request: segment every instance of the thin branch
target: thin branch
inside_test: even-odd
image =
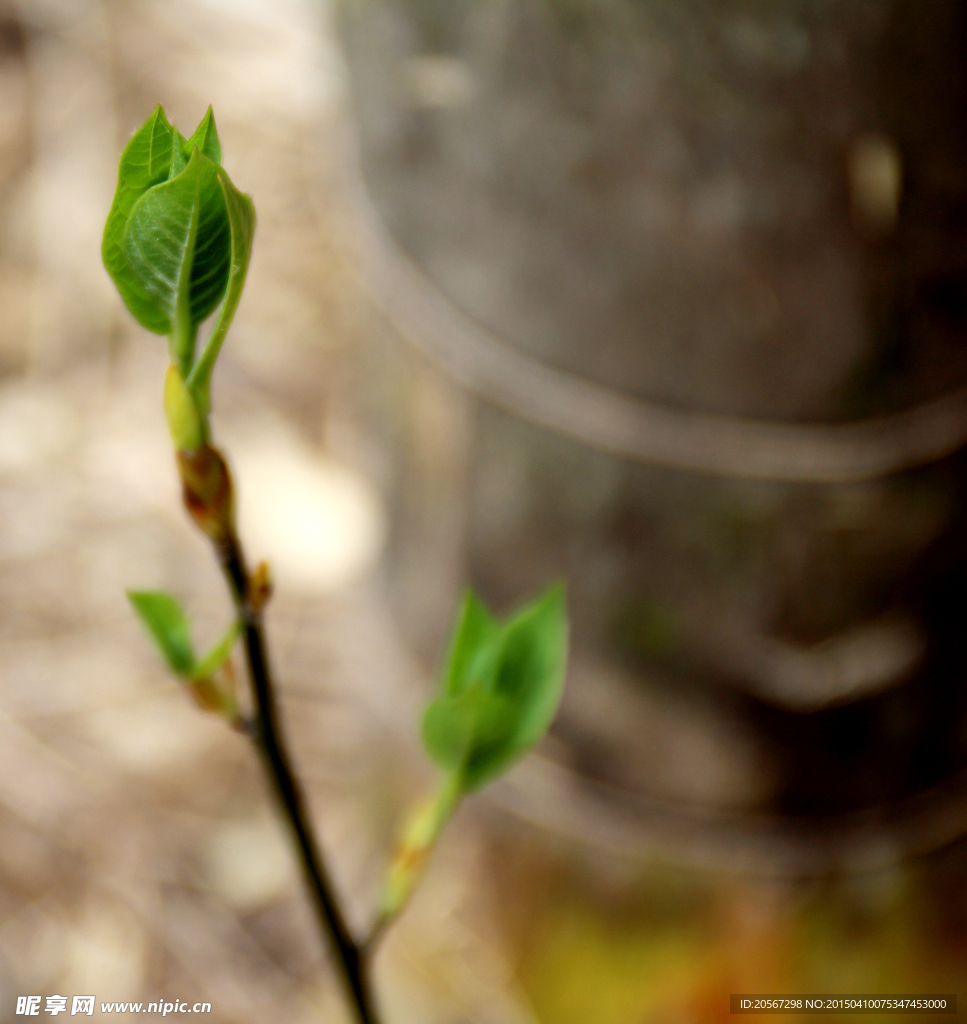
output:
[[[294,834],[304,873],[322,926],[329,939],[336,963],[355,1006],[360,1024],[379,1024],[369,980],[366,951],[354,941],[337,900],[322,854],[313,834],[300,789],[292,770],[281,730],[267,656],[260,611],[250,599],[249,578],[239,540],[233,530],[224,541],[214,543],[244,631],[246,655],[255,703],[254,730],[253,738],[261,754],[276,795]]]

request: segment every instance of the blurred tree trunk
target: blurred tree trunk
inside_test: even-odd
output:
[[[949,401],[958,424],[950,441],[884,470],[824,479],[817,473],[743,471],[741,450],[721,474],[619,458],[567,434],[531,426],[528,410],[476,406],[430,365],[389,345],[385,429],[394,457],[397,510],[392,577],[402,621],[422,651],[433,651],[456,583],[467,574],[495,602],[513,602],[554,574],[569,579],[577,663],[561,731],[587,772],[632,790],[675,801],[813,814],[891,802],[952,774],[967,762],[962,616],[967,603],[962,423],[967,365],[967,176],[967,8],[953,0],[776,0],[369,0],[337,6],[350,69],[366,185],[391,233],[452,310],[538,364],[567,372],[623,398],[694,417],[721,416],[727,429],[751,419],[781,439],[784,424],[799,424],[821,450],[826,426],[901,414],[928,431],[933,400]],[[654,743],[674,759],[698,733],[706,763],[671,780],[656,767]],[[461,453],[437,458],[444,435]],[[604,696],[594,714],[580,693]]]

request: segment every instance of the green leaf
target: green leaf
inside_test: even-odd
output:
[[[147,330],[169,335],[172,358],[192,392],[201,414],[206,417],[210,407],[210,381],[214,363],[240,300],[248,268],[255,225],[255,213],[251,198],[239,192],[221,167],[221,147],[211,106],[188,140],[168,122],[160,105],[127,145],[121,160],[117,192],[106,224],[102,246],[103,259],[130,312]],[[198,326],[221,304],[222,309],[200,359],[195,364],[195,346]]]
[[[472,594],[465,598],[455,631],[440,696],[428,706],[423,720],[423,739],[430,756],[450,775],[457,777],[463,792],[476,790],[499,776],[538,742],[550,725],[560,701],[566,664],[567,622],[563,587],[554,587],[503,625],[498,624]]]
[[[472,746],[482,694],[478,687],[457,696],[442,696],[427,707],[423,718],[422,733],[424,745],[435,762],[448,773],[455,775],[462,770]]]
[[[212,372],[222,344],[233,319],[242,294],[249,266],[256,222],[255,207],[250,197],[236,189],[227,174],[220,168],[215,172],[223,195],[230,232],[230,265],[224,299],[218,317],[204,348],[186,382],[193,392],[202,415],[207,415],[210,409],[210,389]]]
[[[180,133],[177,128],[173,128],[175,143],[172,155],[172,159],[168,176],[166,180],[170,180],[178,176],[186,167],[191,154],[190,150],[187,151],[187,140]]]
[[[517,711],[513,744],[521,754],[535,744],[549,728],[558,707],[562,693],[566,667],[568,630],[565,592],[563,586],[556,585],[522,611],[507,624],[494,690],[513,704]]]
[[[206,156],[216,164],[221,165],[221,148],[214,120],[213,110],[210,105],[208,110],[189,140],[184,144],[183,151],[186,159],[190,157],[192,149],[196,147]]]
[[[129,591],[128,596],[136,612],[150,634],[165,661],[174,673],[183,677],[191,677],[196,664],[196,660],[191,639],[189,620],[176,599],[162,592],[137,592]]]
[[[221,169],[197,148],[193,149],[186,167],[175,177],[148,190],[133,205],[124,230],[122,247],[129,271],[149,300],[154,315],[162,318],[172,339],[172,357],[186,377],[191,365],[197,328],[221,300],[228,279],[230,255],[230,226],[223,193],[218,177]]]
[[[102,256],[104,264],[115,283],[129,311],[145,328],[155,333],[164,334],[169,332],[168,320],[154,306],[140,281],[131,272],[123,252],[123,236],[128,217],[135,203],[149,189],[169,179],[173,158],[180,150],[178,133],[167,120],[163,108],[159,106],[130,140],[121,156],[116,193],[107,220],[102,241]]]
[[[452,696],[463,692],[477,675],[493,670],[493,665],[486,664],[488,654],[492,657],[496,652],[502,629],[482,603],[470,590],[464,597],[450,649],[444,674],[445,691]]]
[[[450,774],[465,773],[466,768],[486,752],[502,746],[513,732],[515,710],[510,701],[475,684],[457,696],[444,696],[430,704],[426,711],[423,724],[424,743],[434,760]]]
[[[232,265],[232,229],[221,180],[225,175],[219,166],[198,150],[200,163],[200,216],[197,241],[191,273],[190,302],[192,323],[196,327],[212,313],[225,296]]]

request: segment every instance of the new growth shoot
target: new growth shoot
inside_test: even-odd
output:
[[[212,372],[243,293],[257,218],[251,198],[238,190],[221,164],[221,148],[211,108],[188,139],[171,124],[160,105],[129,141],[120,159],[117,189],[103,234],[102,259],[131,315],[148,331],[167,337],[171,362],[163,385],[163,400],[187,512],[212,543],[232,597],[233,617],[224,635],[205,656],[196,656],[188,616],[173,596],[157,592],[129,592],[130,601],[173,674],[183,681],[202,708],[221,715],[253,738],[265,765],[267,775],[291,831],[312,900],[360,1024],[378,1024],[369,975],[370,958],[385,928],[399,915],[423,873],[433,847],[462,798],[494,781],[539,741],[550,725],[560,701],[566,665],[567,623],[563,587],[556,586],[504,622],[496,620],[473,594],[468,593],[458,615],[439,693],[426,710],[422,732],[424,745],[441,772],[440,789],[409,820],[389,870],[373,928],[361,941],[352,936],[333,888],[283,739],[263,628],[263,610],[272,590],[265,562],[249,573],[236,527],[232,478],[225,459],[213,442],[210,420]],[[251,691],[252,719],[243,718],[236,698],[231,654],[239,639],[243,644]],[[213,328],[199,348],[198,327],[217,310]]]

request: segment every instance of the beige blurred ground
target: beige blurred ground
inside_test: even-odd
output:
[[[278,580],[269,629],[293,748],[356,926],[366,924],[397,818],[431,778],[415,743],[420,674],[402,653],[380,596],[378,566],[387,517],[373,484],[384,468],[353,413],[360,372],[355,350],[375,314],[345,256],[354,247],[342,69],[320,6],[308,0],[24,0],[0,5],[0,842],[0,1020],[12,1019],[17,995],[96,994],[98,1001],[172,999],[212,1002],[211,1022],[335,1022],[347,1019],[252,753],[245,741],[196,709],[160,667],[126,604],[125,587],[170,589],[192,609],[201,643],[214,639],[228,618],[227,602],[209,552],[181,515],[159,398],[165,343],[140,331],[124,313],[99,262],[99,240],[121,146],[157,102],[187,132],[213,102],[230,173],[257,201],[259,225],[249,287],[216,378],[216,429],[239,470],[244,535],[253,558],[270,557]],[[376,975],[387,1023],[618,1024],[725,1020],[728,991],[952,991],[963,980],[967,933],[963,853],[956,850],[910,867],[800,884],[742,879],[594,856],[477,802],[462,809],[413,905],[380,954]]]

